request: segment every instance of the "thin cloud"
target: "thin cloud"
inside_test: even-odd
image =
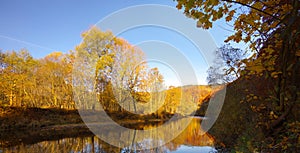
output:
[[[47,47],[40,45],[30,42],[18,39],[3,35],[0,35],[0,37],[14,41],[18,41],[17,42],[25,44],[31,46],[37,47],[42,49],[46,49],[49,50],[54,51],[55,49]]]

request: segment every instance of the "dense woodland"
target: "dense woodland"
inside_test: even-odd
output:
[[[72,103],[72,83],[71,85],[72,59],[73,59],[72,54],[63,54],[59,52],[54,52],[44,58],[40,59],[35,59],[31,56],[27,50],[22,50],[20,51],[11,51],[1,52],[1,101],[1,105],[4,106],[29,107],[49,107],[53,106],[60,107],[65,107],[74,108],[74,103]]]

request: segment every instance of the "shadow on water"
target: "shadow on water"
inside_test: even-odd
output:
[[[201,118],[193,118],[192,121],[183,132],[174,139],[158,147],[150,149],[144,149],[153,142],[147,137],[142,143],[136,143],[124,148],[119,148],[108,144],[100,139],[91,132],[89,130],[85,125],[71,125],[60,127],[60,126],[43,129],[36,131],[6,131],[0,134],[0,152],[73,152],[93,152],[91,153],[100,152],[114,153],[123,152],[171,152],[215,152],[213,145],[214,141],[211,136],[202,132],[200,125]],[[180,126],[178,121],[172,121],[173,128]],[[149,124],[142,127],[146,129],[158,125],[149,125]],[[162,135],[160,142],[167,142]],[[112,135],[115,134],[107,132],[102,134]],[[115,139],[116,143],[121,140]],[[141,123],[139,127],[143,126]]]

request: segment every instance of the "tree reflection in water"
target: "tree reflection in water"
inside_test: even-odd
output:
[[[44,153],[53,152],[57,153],[62,152],[77,152],[104,153],[118,153],[137,152],[141,153],[148,152],[146,153],[159,152],[176,152],[179,148],[183,146],[194,147],[198,147],[199,151],[203,151],[201,146],[213,146],[214,141],[211,136],[207,134],[203,134],[200,125],[200,119],[194,118],[185,130],[173,140],[165,144],[163,137],[160,141],[161,145],[162,146],[150,149],[144,149],[153,143],[151,139],[145,139],[141,143],[136,143],[124,148],[120,148],[112,146],[93,135],[87,136],[80,136],[73,138],[64,138],[56,140],[44,141],[33,144],[27,144],[23,143],[19,145],[9,147],[2,145],[0,149],[0,152],[18,152],[22,153],[29,152],[42,152]],[[175,121],[171,123],[174,129],[175,127],[180,125]],[[154,128],[149,125],[144,127],[144,129]],[[0,144],[9,143],[1,139]],[[215,149],[211,148],[209,149],[212,151]],[[110,132],[105,134],[111,134]]]

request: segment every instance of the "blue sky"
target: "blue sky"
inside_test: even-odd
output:
[[[176,3],[171,0],[149,0],[145,1],[141,0],[95,0],[91,1],[73,0],[66,0],[38,1],[28,0],[24,1],[10,0],[2,0],[0,3],[0,16],[1,20],[0,25],[0,47],[3,51],[10,50],[19,50],[25,47],[35,58],[41,58],[54,51],[59,51],[66,52],[75,48],[81,41],[80,34],[110,14],[121,9],[132,6],[146,4],[160,4],[175,7]],[[171,33],[167,30],[160,28],[147,27],[142,30],[137,29],[135,32],[128,32],[121,35],[131,43],[136,44],[149,40],[158,40],[165,41],[169,43],[177,44],[176,48],[183,49],[189,57],[189,54],[193,59],[193,55],[189,53],[189,50],[193,50],[192,46],[187,44],[182,38]],[[214,24],[214,28],[209,31],[218,46],[222,45],[225,38],[231,34],[231,33],[220,27],[228,28],[224,21],[219,21]],[[196,71],[200,84],[205,84],[206,72],[207,65],[205,65],[205,61],[201,58],[190,60],[199,67]],[[188,25],[196,28],[196,24],[194,25]],[[170,72],[167,70],[166,74]]]

